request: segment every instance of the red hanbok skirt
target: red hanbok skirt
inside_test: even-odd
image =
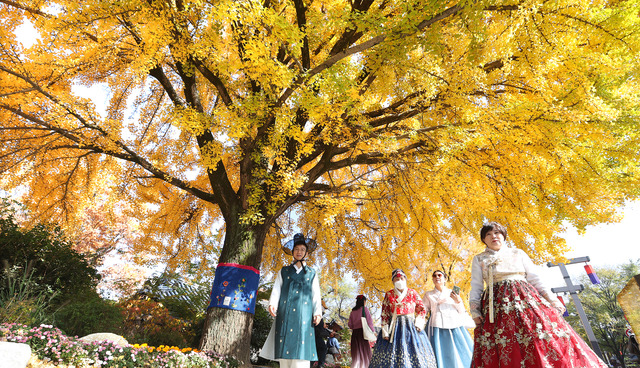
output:
[[[494,284],[494,323],[489,322],[488,292],[483,296],[482,311],[484,318],[483,324],[474,329],[474,349],[471,368],[607,368],[606,364],[600,359],[569,325],[552,305],[538,293],[536,289],[526,281],[508,280]]]

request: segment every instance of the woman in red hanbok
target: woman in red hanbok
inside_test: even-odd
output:
[[[437,368],[436,359],[428,338],[424,330],[426,311],[421,299],[416,291],[407,287],[406,282],[406,276],[402,270],[397,269],[392,272],[392,280],[395,288],[386,292],[383,300],[381,316],[382,329],[378,336],[368,368]]]
[[[500,224],[494,222],[484,225],[481,231],[481,239],[487,246],[485,251],[475,256],[472,263],[472,276],[470,298],[471,315],[476,323],[474,335],[474,350],[471,368],[607,368],[605,364],[577,334],[561,316],[564,307],[543,282],[531,260],[524,251],[508,247],[504,244],[507,234],[506,229]],[[483,292],[483,283],[488,286]]]

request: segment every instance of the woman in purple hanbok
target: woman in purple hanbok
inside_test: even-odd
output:
[[[364,338],[362,321],[362,317],[365,317],[371,331],[375,331],[373,321],[370,312],[365,306],[366,297],[363,295],[358,295],[356,298],[356,306],[352,309],[348,323],[348,327],[352,329],[351,342],[351,357],[352,359],[351,368],[368,368],[372,353],[371,347],[369,341]]]

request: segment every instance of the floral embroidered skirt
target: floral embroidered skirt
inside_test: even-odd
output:
[[[382,336],[382,331],[378,336],[370,363],[368,368],[437,368],[435,356],[428,338],[424,331],[418,332],[414,324],[414,318],[409,316],[404,315],[397,318],[393,339],[385,340]]]
[[[474,334],[474,348],[472,368],[576,368],[607,368],[606,364],[600,359],[569,325],[551,304],[539,294],[533,286],[526,281],[508,280],[494,284],[494,323],[489,322],[488,293],[483,296],[482,311],[484,318],[483,324],[476,328]]]

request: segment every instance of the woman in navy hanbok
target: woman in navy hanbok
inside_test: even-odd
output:
[[[402,270],[397,269],[392,272],[392,280],[394,284],[394,288],[386,293],[383,301],[381,317],[382,321],[382,330],[379,335],[374,349],[369,368],[437,368],[436,361],[431,345],[424,330],[426,311],[420,297],[416,291],[407,287],[406,282],[406,276]]]

